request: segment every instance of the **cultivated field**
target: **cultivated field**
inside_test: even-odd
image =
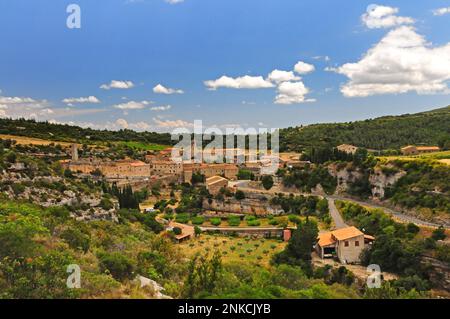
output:
[[[421,154],[412,156],[381,156],[378,158],[382,159],[393,160],[397,160],[410,161],[420,159],[433,159],[445,164],[450,165],[450,151],[440,151],[442,152],[437,152]]]
[[[119,142],[122,144],[127,146],[131,148],[148,151],[160,151],[165,149],[169,147],[169,146],[157,144],[147,143],[139,142],[129,141],[127,142]]]
[[[242,262],[267,266],[268,265],[273,254],[279,252],[284,249],[286,243],[282,241],[273,239],[242,237],[234,237],[219,235],[200,234],[200,236],[180,244],[181,249],[189,258],[197,253],[201,253],[219,251],[222,255],[222,259],[224,263],[231,262]]]
[[[3,139],[9,139],[14,140],[18,143],[16,144],[27,145],[42,145],[59,144],[64,147],[68,147],[73,143],[48,140],[41,139],[28,137],[12,135],[0,134],[0,138]]]

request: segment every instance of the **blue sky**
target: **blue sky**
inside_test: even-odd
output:
[[[373,1],[223,0],[186,0],[171,4],[164,0],[111,0],[105,1],[1,0],[0,8],[0,116],[26,117],[100,128],[169,131],[178,126],[187,126],[196,119],[203,120],[205,125],[283,127],[322,122],[337,122],[422,111],[450,104],[448,84],[450,79],[450,9],[450,1],[379,1],[367,11]],[[81,29],[68,29],[66,7],[75,2],[81,9]],[[299,60],[314,67],[314,71],[294,69]],[[285,71],[278,80],[271,80],[269,74],[274,70]]]

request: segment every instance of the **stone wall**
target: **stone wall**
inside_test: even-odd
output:
[[[211,211],[216,211],[228,213],[241,214],[248,214],[261,216],[265,216],[270,214],[275,215],[279,215],[285,212],[278,206],[272,206],[269,202],[269,198],[266,198],[264,195],[251,193],[246,193],[246,198],[242,200],[237,200],[234,198],[227,198],[223,201],[212,199],[211,202],[207,199],[204,200],[203,205],[203,209]]]

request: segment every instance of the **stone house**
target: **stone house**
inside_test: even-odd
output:
[[[365,234],[353,226],[351,226],[320,234],[319,235],[318,241],[315,247],[316,251],[320,258],[331,258],[336,256],[342,264],[348,264],[359,263],[361,253],[366,247],[370,246],[374,239],[374,237]]]
[[[210,194],[215,195],[219,193],[219,192],[222,188],[226,188],[228,185],[228,180],[221,176],[216,176],[218,175],[207,178],[205,183],[206,187]]]
[[[415,155],[424,153],[439,152],[440,150],[441,149],[437,146],[419,146],[407,145],[409,146],[402,147],[401,150],[402,154],[405,155]]]

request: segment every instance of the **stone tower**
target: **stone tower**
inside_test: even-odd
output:
[[[73,161],[78,161],[79,158],[78,153],[78,149],[76,144],[72,144],[71,149],[72,162]]]

